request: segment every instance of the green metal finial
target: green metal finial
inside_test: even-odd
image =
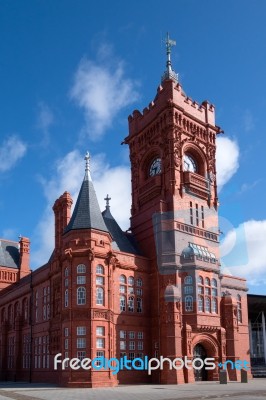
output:
[[[166,70],[162,78],[162,82],[167,79],[169,79],[173,80],[177,82],[178,80],[178,76],[174,71],[172,68],[171,59],[171,47],[176,45],[176,41],[171,39],[170,38],[168,31],[166,37],[165,41],[166,47],[166,53],[167,57],[166,66]]]

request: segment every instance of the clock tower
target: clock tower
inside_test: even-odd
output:
[[[226,300],[222,296],[223,276],[220,271],[219,250],[218,205],[215,156],[216,152],[216,136],[222,132],[215,122],[215,107],[206,100],[199,104],[186,95],[171,64],[171,48],[176,43],[167,36],[165,43],[167,56],[166,68],[154,99],[142,112],[135,110],[129,117],[129,134],[124,142],[129,145],[131,166],[132,186],[131,230],[138,243],[143,255],[150,259],[150,276],[152,331],[152,356],[165,356],[171,359],[186,356],[192,362],[194,358],[212,357],[218,360],[226,360],[226,341],[234,336],[235,332],[225,334],[222,324],[224,313]],[[163,370],[153,375],[153,379],[162,383],[179,383],[206,379],[210,380],[218,378],[218,366],[213,371],[181,369],[170,371]],[[235,356],[237,343],[230,350],[230,355]],[[229,371],[231,377],[239,372]],[[242,292],[244,287],[235,285]]]

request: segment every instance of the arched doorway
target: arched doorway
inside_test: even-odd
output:
[[[197,358],[202,360],[203,362],[207,356],[207,353],[205,348],[202,344],[198,344],[194,347],[193,354],[193,359],[195,359]],[[194,373],[195,381],[207,381],[208,379],[208,372],[205,368],[205,366],[204,366],[200,369],[194,369]],[[195,366],[200,366],[201,364],[201,362],[200,361],[196,361],[195,364]]]

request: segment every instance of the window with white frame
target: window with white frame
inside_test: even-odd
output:
[[[84,351],[77,351],[77,357],[81,362],[86,356],[86,352]]]
[[[124,296],[120,296],[120,311],[126,311],[126,297]]]
[[[96,335],[99,336],[104,336],[105,332],[105,330],[104,326],[97,326],[96,329]]]
[[[211,309],[211,302],[209,297],[205,297],[205,312],[210,313]]]
[[[86,284],[86,276],[84,275],[78,275],[77,278],[77,284],[81,285]]]
[[[85,274],[86,272],[86,266],[83,264],[79,264],[77,267],[77,274]]]
[[[199,312],[203,312],[204,308],[204,303],[203,296],[198,296],[198,310]]]
[[[67,307],[68,307],[69,303],[69,297],[68,292],[69,294],[68,289],[66,289],[64,295],[64,306]]]
[[[105,339],[103,338],[96,338],[96,346],[97,350],[99,348],[104,348],[105,346]]]
[[[120,340],[120,350],[126,350],[126,341],[122,340]]]
[[[96,304],[99,305],[104,305],[104,291],[102,287],[97,287],[96,290]]]
[[[78,287],[77,290],[77,305],[85,305],[86,303],[86,291],[85,287]]]
[[[138,332],[137,337],[139,340],[143,339],[144,335],[143,332]]]
[[[99,305],[104,306],[105,301],[104,300],[104,283],[105,285],[104,278],[104,268],[102,265],[98,264],[96,267],[96,305]]]
[[[133,331],[129,331],[129,339],[135,339],[135,332]]]
[[[128,311],[130,312],[134,312],[134,298],[135,297],[131,296],[128,298]]]
[[[193,311],[193,297],[189,295],[190,296],[185,296],[185,311],[189,312]]]
[[[135,341],[129,341],[129,350],[135,350]]]
[[[78,336],[82,336],[86,335],[86,327],[84,326],[78,326],[77,329],[77,334]]]
[[[82,338],[78,337],[77,340],[77,348],[86,348],[86,338]]]
[[[120,330],[120,337],[121,339],[125,339],[126,337],[127,332],[123,330]]]

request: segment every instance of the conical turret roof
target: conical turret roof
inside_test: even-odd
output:
[[[94,229],[106,232],[109,232],[106,226],[102,215],[100,209],[95,190],[91,179],[89,162],[90,158],[88,151],[85,157],[86,163],[86,167],[84,179],[82,184],[72,216],[65,230],[65,233],[71,230],[86,229]]]

